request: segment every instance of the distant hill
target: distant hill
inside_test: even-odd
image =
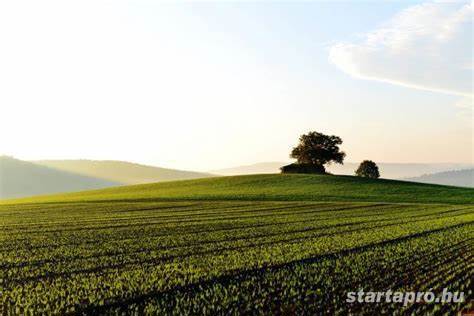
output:
[[[363,202],[442,203],[465,204],[474,204],[474,189],[382,179],[370,179],[350,176],[317,175],[301,174],[267,174],[265,175],[253,175],[210,178],[116,187],[99,190],[30,198],[14,201],[5,201],[1,203],[19,203],[82,201],[109,201],[142,200],[153,201],[182,199],[201,200],[261,200],[284,201],[340,201]]]
[[[466,169],[464,170],[456,170],[424,175],[417,177],[408,178],[405,180],[424,183],[440,184],[464,187],[474,187],[474,169]]]
[[[213,176],[208,173],[204,173],[171,169],[156,167],[121,161],[110,161],[106,160],[102,161],[88,160],[41,160],[34,163],[59,170],[94,177],[124,184],[138,184],[156,182],[179,180],[202,178]]]
[[[411,177],[417,177],[426,174],[455,170],[462,169],[473,168],[474,164],[443,163],[377,163],[382,178],[391,179],[403,179]],[[337,174],[354,175],[354,171],[360,163],[348,162],[343,165],[332,165],[329,169],[330,172]]]
[[[88,176],[80,175],[43,166],[30,162],[20,160],[5,156],[0,156],[0,199],[29,196],[35,195],[96,189],[119,185],[122,183]]]
[[[128,184],[138,184],[156,182],[202,178],[213,176],[210,174],[154,167],[119,161],[66,160],[49,160],[28,162],[5,156],[0,156],[0,199],[55,193],[89,190]]]
[[[393,179],[401,179],[420,176],[433,173],[453,170],[473,168],[474,164],[439,163],[435,164],[427,163],[378,163],[382,178]],[[262,162],[264,163],[259,163],[231,168],[215,170],[211,171],[211,173],[223,175],[265,174],[276,173],[280,172],[279,168],[284,165],[288,164],[290,162]],[[328,171],[334,174],[345,175],[354,175],[354,172],[360,163],[347,162],[342,165],[334,164],[328,167]]]

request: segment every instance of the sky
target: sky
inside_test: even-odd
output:
[[[203,171],[267,161],[288,161],[291,148],[296,145],[299,135],[312,130],[341,136],[348,161],[373,160],[377,162],[445,162],[472,163],[474,158],[472,28],[473,7],[471,2],[423,2],[419,1],[365,2],[169,2],[147,1],[27,1],[0,1],[0,153],[27,160],[48,159],[104,159],[123,160],[165,167]]]

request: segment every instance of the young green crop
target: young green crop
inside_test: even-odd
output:
[[[433,312],[439,315],[461,309],[464,305],[417,305],[402,307],[392,304],[366,305],[345,303],[346,291],[369,290],[438,290],[444,287],[465,291],[469,299],[474,261],[474,205],[361,203],[345,202],[179,201],[103,201],[4,205],[0,207],[0,315],[33,314],[177,314],[342,314],[367,314],[371,312],[409,314]]]

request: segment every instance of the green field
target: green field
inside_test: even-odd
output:
[[[291,174],[267,174],[265,175],[253,175],[211,178],[119,187],[60,195],[37,197],[30,199],[22,199],[14,202],[38,202],[119,201],[141,201],[208,200],[303,201],[335,201],[429,203],[474,204],[474,189],[381,179],[376,180],[351,176],[313,175]]]
[[[474,256],[474,189],[468,189],[382,180],[367,180],[351,177],[296,175],[258,175],[219,178],[134,186],[3,202],[0,207],[0,315],[21,314],[155,314],[159,315],[274,314],[374,315],[391,314],[420,315],[425,314],[450,315],[470,304],[374,304],[346,303],[347,291],[365,290],[440,291],[444,288],[465,292],[467,302],[473,298]]]

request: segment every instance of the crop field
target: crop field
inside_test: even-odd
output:
[[[272,314],[377,315],[388,314],[419,315],[423,314],[450,315],[472,303],[474,271],[474,204],[431,204],[364,202],[261,201],[227,200],[124,201],[84,201],[53,203],[21,203],[0,205],[0,315],[71,314],[154,314],[161,315]],[[346,303],[347,291],[369,290],[440,291],[444,288],[465,292],[466,302],[457,304],[413,304],[405,306],[395,303],[362,304]]]

